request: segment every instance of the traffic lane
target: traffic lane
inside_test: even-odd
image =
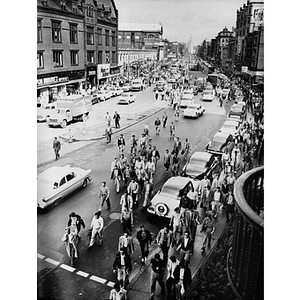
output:
[[[97,196],[99,185],[102,179],[107,181],[107,174],[109,174],[110,163],[117,152],[115,146],[115,152],[112,148],[108,150],[106,145],[99,145],[104,152],[106,167],[106,171],[102,172],[95,172],[93,175],[93,183],[97,182],[98,184],[88,186],[84,191],[84,196],[78,193],[76,198],[69,201],[65,201],[60,205],[47,214],[40,215],[38,221],[39,229],[40,227],[38,243],[44,244],[47,241],[50,255],[54,253],[53,249],[62,255],[62,261],[68,263],[69,259],[62,243],[61,238],[70,212],[74,211],[78,213],[82,216],[89,227],[89,223],[95,211],[98,207],[99,203]],[[114,275],[111,272],[112,262],[117,249],[118,237],[122,234],[122,229],[118,220],[111,221],[108,210],[104,209],[103,216],[107,225],[104,234],[105,239],[112,244],[102,247],[95,246],[90,253],[87,250],[87,229],[82,231],[82,241],[79,246],[81,257],[76,263],[80,267],[84,268],[83,271],[93,272],[103,278],[113,279]],[[190,139],[192,147],[196,146],[203,141],[203,137],[208,137],[213,134],[211,124],[218,124],[218,120],[220,116],[208,114],[197,120],[181,119],[177,125],[177,135],[190,137]],[[152,145],[156,145],[162,156],[165,148],[172,148],[174,142],[168,139],[168,128],[162,130],[160,137],[153,135]],[[113,186],[111,182],[107,184],[111,190],[112,212],[120,212],[119,204],[120,194],[117,196],[113,190]],[[90,150],[88,155],[85,156],[86,163],[81,167],[91,167],[96,165],[100,165],[101,158],[90,155],[94,152]],[[162,185],[165,180],[156,180],[163,177],[165,173],[161,162],[160,161],[155,178],[155,182],[160,182],[159,186],[155,185],[156,190]],[[136,222],[137,215],[147,226],[151,224],[143,214],[134,212],[135,225],[134,230],[137,230],[140,222]],[[130,133],[135,133],[138,137],[141,132],[144,125],[142,121],[139,125],[132,128]],[[158,232],[162,225],[152,224],[157,227],[151,230]],[[173,111],[168,109],[169,121],[173,116]],[[197,135],[190,136],[190,132],[198,132]],[[98,154],[102,152],[98,149],[94,149]],[[97,270],[96,265],[101,266],[101,270]],[[91,157],[95,158],[91,161],[86,161]],[[95,260],[92,259],[93,253],[95,253]],[[107,157],[108,155],[112,155],[108,161]],[[100,143],[94,143],[94,147]],[[152,126],[151,132],[155,129]],[[154,124],[155,117],[152,120]],[[98,263],[94,261],[99,259]],[[54,227],[54,231],[50,229]]]

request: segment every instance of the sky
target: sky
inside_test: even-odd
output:
[[[171,41],[186,42],[192,37],[193,45],[197,45],[202,43],[204,39],[212,40],[225,26],[230,30],[235,27],[237,10],[247,2],[247,0],[115,0],[119,13],[119,23],[162,23],[163,27],[163,38],[167,38]]]

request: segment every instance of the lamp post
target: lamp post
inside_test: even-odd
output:
[[[86,113],[85,100],[85,96],[86,95],[82,94],[83,100],[83,113],[82,117],[83,121],[83,133],[85,136],[86,132]]]

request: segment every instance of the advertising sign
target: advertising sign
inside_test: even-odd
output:
[[[255,4],[257,5],[253,5],[252,9],[251,26],[253,30],[253,31],[258,29],[258,27],[264,24],[264,8],[263,4]]]
[[[237,41],[237,45],[236,54],[239,55],[240,55],[242,48],[242,37],[240,36],[238,36]]]
[[[98,63],[97,68],[98,79],[100,79],[104,77],[106,77],[110,75],[110,64],[99,64]]]

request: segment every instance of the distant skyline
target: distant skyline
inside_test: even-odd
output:
[[[172,41],[187,42],[192,35],[193,46],[201,44],[206,37],[209,41],[216,36],[225,26],[230,30],[236,25],[236,11],[248,1],[246,0],[115,0],[119,13],[119,23],[162,23],[163,27],[163,37]]]

